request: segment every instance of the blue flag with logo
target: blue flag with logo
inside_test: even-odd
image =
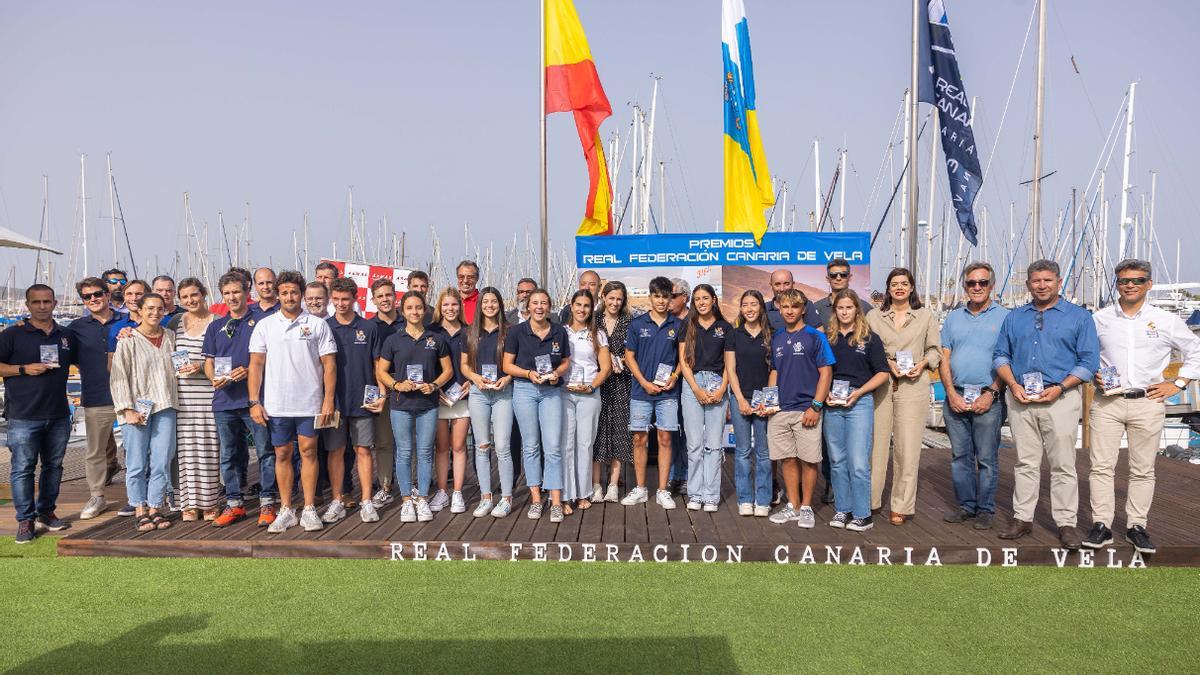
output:
[[[929,0],[920,4],[919,33],[920,43],[919,48],[918,99],[938,107],[941,130],[941,141],[957,219],[964,236],[974,245],[978,245],[973,203],[982,184],[982,175],[973,134],[970,101],[965,92],[959,69],[943,0]]]

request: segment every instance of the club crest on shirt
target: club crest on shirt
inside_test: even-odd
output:
[[[725,332],[723,327],[719,326],[714,329],[713,334],[715,338],[721,338],[725,336]]]
[[[355,332],[355,344],[366,344],[366,336],[365,331],[361,329],[357,329]]]
[[[63,337],[61,340],[61,348],[65,350],[70,348],[68,347],[70,347],[69,341],[67,337]]]
[[[668,333],[667,334],[669,339],[674,339],[676,335],[676,332],[674,328],[670,328],[672,329],[668,329]]]
[[[561,344],[557,341],[553,341],[551,344],[551,354],[557,355],[561,353]]]
[[[1151,321],[1147,323],[1147,328],[1146,332],[1147,338],[1152,339],[1157,339],[1159,336],[1155,322]]]
[[[248,326],[252,327],[254,326],[256,322],[254,319],[250,319],[247,323]]]
[[[639,331],[639,336],[643,338],[651,338],[651,333],[650,329],[646,328],[641,328]]]
[[[436,348],[436,340],[431,336],[426,338],[425,344],[425,348],[431,350]]]
[[[803,343],[799,342],[792,343],[793,355],[799,355],[804,353],[803,347]]]
[[[300,339],[307,339],[312,336],[312,331],[311,327],[305,325],[300,327]]]
[[[867,350],[867,348],[866,344],[859,344],[856,348],[856,352],[860,354],[865,354]]]

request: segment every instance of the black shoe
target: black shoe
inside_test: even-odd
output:
[[[688,494],[688,489],[687,482],[688,481],[684,480],[679,482],[678,494],[685,496]]]
[[[43,527],[51,532],[55,532],[71,528],[70,524],[63,520],[57,517],[55,513],[51,512],[52,513],[39,515],[36,520],[35,527]]]
[[[31,542],[35,537],[35,531],[33,521],[29,520],[24,520],[18,522],[18,529],[15,538],[15,544],[23,544]]]
[[[830,504],[834,502],[834,498],[832,488],[827,484],[822,497],[822,503],[826,504]]]
[[[1143,553],[1156,553],[1156,548],[1148,536],[1146,529],[1142,526],[1138,525],[1128,529],[1125,536],[1127,542],[1133,545],[1136,551]]]
[[[127,503],[118,510],[116,515],[122,517],[130,517],[136,515],[136,507],[132,505]]]
[[[677,480],[669,480],[667,488],[668,492],[672,493],[677,495],[682,494],[681,489],[681,481]]]
[[[1082,543],[1082,546],[1094,549],[1098,549],[1113,543],[1113,534],[1111,530],[1102,523],[1096,521],[1093,525],[1088,535]]]
[[[970,512],[961,507],[959,507],[954,510],[944,515],[944,521],[948,523],[962,523],[976,517],[975,512]]]
[[[996,514],[985,511],[977,511],[975,514],[975,524],[971,526],[978,530],[988,530],[992,529],[992,524],[996,519]]]
[[[845,529],[852,531],[862,532],[873,528],[873,521],[871,515],[863,518],[855,518],[845,525]]]

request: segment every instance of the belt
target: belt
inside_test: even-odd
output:
[[[1127,399],[1139,399],[1144,398],[1148,395],[1145,389],[1128,389],[1120,393],[1120,397]]]

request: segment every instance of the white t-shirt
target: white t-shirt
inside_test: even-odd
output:
[[[583,379],[585,384],[590,384],[599,372],[596,350],[595,352],[589,331],[585,329],[578,331],[566,328],[571,347],[571,370],[568,374],[567,381],[570,382],[574,377],[575,370],[579,368],[583,368]],[[604,331],[597,331],[597,343],[602,347],[608,347],[608,338]]]
[[[323,368],[319,357],[337,352],[335,340],[327,322],[303,311],[294,321],[288,318],[280,311],[259,320],[250,338],[249,352],[266,354],[262,397],[267,416],[292,417],[314,416],[320,414],[323,397]]]

